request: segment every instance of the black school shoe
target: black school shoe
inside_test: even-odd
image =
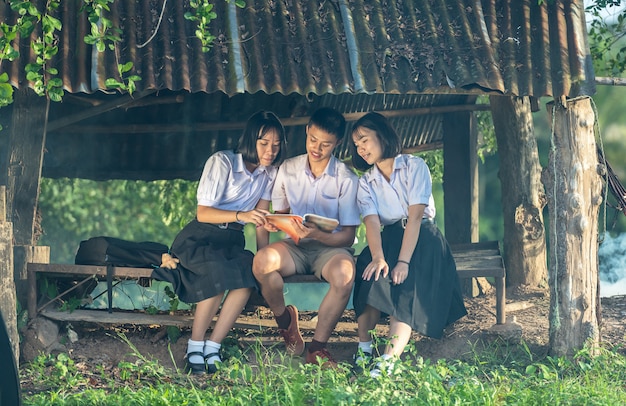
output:
[[[212,357],[217,356],[218,358],[220,357],[219,353],[210,353],[206,355],[205,354],[204,359],[206,364],[207,372],[210,374],[217,372],[217,365],[214,363],[209,365],[206,361]],[[221,362],[221,359],[218,361],[216,362]]]
[[[207,370],[206,360],[203,353],[198,351],[192,352],[186,354],[185,372],[188,373],[195,374],[193,375],[206,374]],[[193,363],[189,361],[189,357],[195,355],[203,357],[203,363]]]
[[[372,354],[373,353],[361,350],[357,350],[359,351],[353,355],[353,360],[352,371],[354,375],[363,375],[366,371],[369,376],[369,372],[374,363]]]

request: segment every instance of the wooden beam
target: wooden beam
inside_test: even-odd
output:
[[[237,122],[194,123],[186,124],[157,124],[135,125],[112,125],[108,126],[82,125],[64,126],[63,132],[68,133],[93,134],[126,134],[130,135],[134,134],[157,133],[178,133],[201,132],[228,130],[239,130],[245,128],[245,121]],[[455,112],[483,111],[490,110],[489,104],[468,104],[466,105],[455,105],[396,110],[380,111],[381,114],[389,118],[420,115],[441,114]],[[310,116],[304,116],[302,117],[293,117],[281,118],[281,121],[285,127],[298,126],[306,125],[310,121]],[[356,121],[368,112],[360,112],[356,113],[348,113],[344,114],[345,120],[349,122]],[[49,133],[62,128],[57,126],[51,128],[54,123],[50,123]]]
[[[621,86],[626,86],[626,78],[606,77],[596,77],[595,79],[595,83],[599,85]]]
[[[52,132],[68,126],[75,123],[95,116],[118,108],[126,106],[135,102],[140,99],[156,92],[156,90],[150,89],[132,95],[126,94],[111,101],[73,115],[66,116],[62,118],[49,123],[48,124],[47,132]]]

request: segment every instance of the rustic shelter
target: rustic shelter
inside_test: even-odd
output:
[[[107,16],[123,33],[114,51],[99,52],[83,40],[90,28],[85,14],[80,12],[81,1],[64,1],[54,13],[64,27],[58,34],[59,53],[52,61],[67,93],[61,103],[48,102],[32,93],[24,68],[30,62],[29,39],[20,41],[20,57],[14,61],[1,60],[0,71],[8,73],[12,85],[17,89],[14,104],[1,110],[0,122],[6,129],[0,133],[0,184],[7,185],[7,220],[13,224],[16,281],[25,279],[25,264],[38,255],[33,235],[40,177],[75,177],[93,179],[198,179],[205,159],[214,151],[233,147],[247,116],[261,108],[275,111],[289,129],[289,154],[303,152],[303,129],[309,114],[319,106],[335,106],[351,121],[374,109],[390,117],[403,138],[405,151],[444,148],[444,192],[446,217],[445,232],[451,242],[462,243],[477,240],[477,200],[476,129],[473,111],[489,109],[489,104],[475,104],[479,95],[536,98],[546,96],[559,100],[594,93],[594,76],[587,45],[583,1],[490,0],[288,1],[249,1],[243,9],[230,2],[214,0],[217,17],[209,27],[216,40],[209,52],[204,53],[200,42],[194,35],[196,24],[183,16],[191,10],[188,1],[114,1]],[[106,78],[119,78],[118,64],[133,62],[133,73],[142,77],[133,95],[106,89]],[[0,20],[10,22],[18,18],[4,1],[0,5]],[[345,147],[337,153],[346,156]]]

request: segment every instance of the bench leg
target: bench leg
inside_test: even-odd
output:
[[[505,306],[506,300],[506,296],[505,277],[495,277],[496,299],[496,324],[504,324],[506,321]]]
[[[28,291],[27,307],[28,315],[28,319],[32,320],[37,317],[37,290],[36,275],[34,271],[27,271]]]

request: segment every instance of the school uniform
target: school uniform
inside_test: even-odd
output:
[[[155,279],[170,282],[181,301],[188,303],[195,303],[217,295],[227,290],[257,287],[252,272],[253,253],[245,249],[244,224],[239,222],[216,224],[204,223],[194,219],[182,229],[176,237],[170,249],[171,254],[180,261],[176,269],[156,268],[151,275]],[[198,186],[197,195],[198,205],[233,211],[249,211],[255,208],[259,200],[270,200],[272,188],[276,177],[277,169],[273,167],[258,166],[253,173],[248,172],[241,154],[236,154],[232,151],[220,151],[211,156],[206,163]]]
[[[409,155],[398,155],[394,160],[394,168],[388,182],[375,165],[359,179],[358,204],[363,219],[369,215],[378,215],[383,229],[381,233],[383,251],[390,270],[387,277],[380,276],[378,281],[365,281],[361,278],[365,268],[372,260],[370,249],[366,247],[358,258],[356,266],[357,272],[353,301],[357,317],[361,315],[367,304],[411,326],[413,330],[434,338],[441,338],[445,327],[467,314],[464,304],[456,267],[449,245],[434,222],[436,212],[432,195],[432,182],[428,167],[421,158]],[[391,271],[396,265],[402,242],[409,205],[426,204],[416,247],[410,261],[408,276],[403,283],[394,286],[391,280]]]
[[[286,160],[281,164],[272,193],[272,206],[275,211],[290,209],[291,213],[302,216],[309,213],[337,219],[339,224],[337,231],[343,226],[359,226],[360,218],[356,205],[356,200],[358,185],[358,178],[353,171],[332,155],[323,173],[317,177],[312,174],[306,153]],[[349,247],[341,248],[324,246],[321,242],[311,239],[302,239],[297,246],[289,244],[290,253],[294,259],[297,273],[314,273],[321,278],[321,264],[312,263],[318,257],[323,259],[328,257],[328,250],[334,250],[352,255],[354,251]],[[301,251],[313,250],[317,253],[307,258],[300,255]],[[326,255],[320,255],[324,250]]]

